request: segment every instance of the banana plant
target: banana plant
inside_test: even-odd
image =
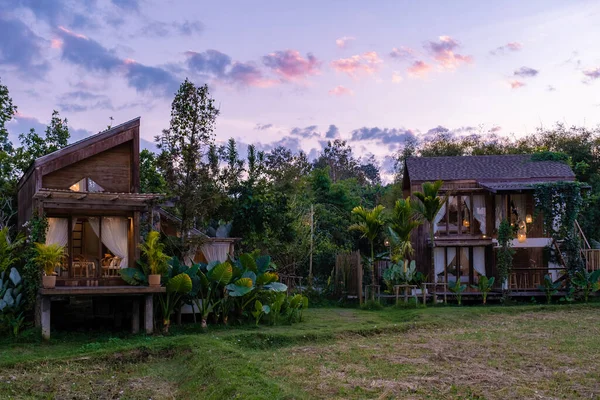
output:
[[[171,321],[170,319],[172,314],[181,304],[183,297],[192,292],[195,286],[199,287],[199,280],[198,276],[199,266],[195,265],[190,268],[181,263],[178,258],[174,257],[169,260],[167,269],[163,277],[163,282],[165,282],[166,292],[158,297],[162,311],[163,319],[163,332],[168,334]]]
[[[483,303],[485,306],[487,299],[487,297],[492,288],[495,281],[495,277],[488,278],[485,276],[480,276],[477,285],[471,285],[472,288],[479,290],[479,292],[481,292],[483,299]]]
[[[258,300],[256,300],[254,309],[255,310],[251,312],[255,319],[256,326],[258,326],[259,322],[263,315],[269,314],[271,309],[269,305],[264,305]]]
[[[462,284],[457,280],[458,281],[450,281],[448,285],[449,290],[454,294],[457,300],[459,306],[462,305],[462,293],[466,290],[467,286],[468,285]]]
[[[551,275],[545,275],[542,285],[538,285],[538,289],[544,292],[547,300],[547,304],[551,304],[552,296],[557,293],[561,286],[561,282],[553,282]]]
[[[309,302],[308,297],[301,294],[295,294],[289,301],[289,307],[292,314],[298,314],[298,321],[301,322],[303,317],[303,311],[308,308]]]
[[[572,283],[583,293],[584,300],[587,304],[589,298],[589,294],[600,289],[600,270],[590,272],[586,270],[582,270],[577,272],[572,279]]]

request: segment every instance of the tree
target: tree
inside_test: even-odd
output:
[[[405,273],[407,264],[406,259],[414,253],[411,241],[411,235],[414,229],[421,225],[420,216],[411,203],[410,196],[405,199],[398,199],[395,204],[388,226],[388,231],[392,244],[398,252],[398,258],[406,261],[404,263]]]
[[[8,225],[16,213],[13,203],[13,198],[15,190],[16,178],[14,171],[13,156],[14,158],[14,150],[13,145],[8,136],[8,132],[5,126],[13,117],[17,110],[17,106],[14,106],[7,87],[2,85],[0,80],[0,227],[4,225]]]
[[[336,139],[332,142],[328,141],[327,146],[319,157],[314,163],[314,168],[322,168],[329,167],[329,171],[331,179],[334,183],[347,178],[356,177],[362,178],[362,173],[359,168],[359,163],[353,156],[351,147],[347,143],[346,141],[340,139]]]
[[[213,182],[209,179],[210,171],[209,165],[205,160],[214,141],[214,128],[219,111],[214,105],[214,99],[210,97],[208,85],[197,87],[187,79],[181,85],[172,103],[170,128],[163,130],[162,135],[156,137],[157,146],[161,152],[158,158],[158,166],[163,172],[169,192],[179,198],[176,211],[181,220],[181,240],[182,250],[186,250],[188,243],[188,232],[205,220],[214,206],[212,195],[214,191]]]
[[[167,189],[165,180],[158,169],[156,154],[144,148],[140,153],[140,191],[143,193],[165,193]]]
[[[434,271],[434,253],[435,245],[434,228],[434,223],[438,214],[448,199],[448,196],[443,197],[439,196],[439,192],[443,184],[444,183],[440,180],[433,182],[426,182],[422,184],[422,192],[415,192],[414,195],[417,199],[416,210],[424,220],[428,222],[429,234],[429,238],[431,245],[431,270]]]
[[[244,161],[239,158],[239,153],[237,149],[237,145],[234,138],[230,138],[226,146],[221,146],[218,151],[221,159],[225,164],[221,172],[221,178],[226,190],[230,192],[237,190],[240,183],[241,176],[244,171]]]
[[[368,210],[361,206],[357,206],[352,210],[352,214],[358,218],[359,222],[354,224],[349,227],[350,230],[354,230],[362,233],[362,237],[366,238],[369,242],[371,251],[370,268],[372,285],[376,284],[374,272],[374,262],[375,258],[374,247],[374,242],[381,233],[385,224],[383,217],[384,206],[379,205],[370,210]]]

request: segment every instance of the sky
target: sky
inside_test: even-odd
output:
[[[207,83],[220,111],[215,132],[218,143],[232,137],[244,144],[253,143],[266,151],[280,144],[315,156],[330,139],[346,139],[358,156],[376,155],[385,174],[392,167],[392,157],[409,137],[424,137],[443,130],[460,135],[476,132],[520,136],[557,122],[590,127],[600,125],[600,5],[598,1],[566,1],[542,0],[489,2],[477,1],[266,1],[50,0],[0,0],[0,81],[7,86],[19,112],[8,126],[12,139],[32,128],[42,132],[54,109],[68,119],[74,141],[100,131],[111,123],[115,125],[140,116],[142,144],[151,149],[154,136],[169,126],[170,104],[178,87],[186,77],[198,85]]]

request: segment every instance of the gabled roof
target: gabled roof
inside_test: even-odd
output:
[[[119,138],[119,134],[126,132],[140,125],[140,116],[131,120],[106,130],[70,144],[63,148],[36,159],[29,167],[20,180],[18,186],[20,187],[33,170],[39,167],[48,166],[47,168],[43,168],[45,174],[66,166],[126,142],[133,139],[130,137],[125,137]],[[81,152],[80,156],[75,157],[70,157],[67,162],[51,163],[60,158],[67,160],[66,156],[77,152]],[[96,144],[100,144],[89,151],[80,151]]]
[[[545,181],[552,180],[575,180],[575,175],[569,166],[565,163],[553,161],[532,161],[531,155],[525,154],[521,155],[460,156],[448,157],[412,157],[407,159],[405,171],[411,181],[430,181],[439,179],[444,181],[461,180],[490,181],[531,180]]]

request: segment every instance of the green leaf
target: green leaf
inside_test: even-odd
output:
[[[209,271],[209,279],[214,282],[218,285],[227,285],[231,281],[232,277],[232,265],[228,262],[223,262],[213,268]]]
[[[121,277],[127,284],[136,286],[141,285],[147,283],[147,277],[139,269],[135,268],[124,268],[119,270]]]
[[[230,296],[235,297],[240,297],[245,295],[251,292],[254,288],[253,281],[249,278],[240,278],[234,283],[227,285],[226,288]]]
[[[243,269],[252,271],[256,273],[257,271],[257,265],[255,260],[251,254],[247,253],[244,253],[239,256],[239,259],[243,268]]]
[[[251,279],[252,283],[255,284],[256,284],[257,278],[256,274],[252,271],[246,271],[242,274],[242,278],[247,278]]]
[[[265,314],[269,314],[271,310],[270,306],[268,305],[263,305],[262,308],[263,313]]]
[[[14,286],[18,286],[21,281],[21,277],[16,268],[12,267],[10,271],[9,278],[13,283]]]
[[[192,280],[188,275],[184,273],[180,273],[169,280],[166,286],[167,292],[171,293],[175,293],[184,294],[189,293],[192,289]]]
[[[269,268],[271,264],[271,257],[267,255],[263,255],[263,256],[258,257],[255,261],[257,267],[257,271],[259,275],[265,273]]]
[[[284,284],[280,282],[273,282],[263,287],[265,288],[265,289],[276,292],[283,292],[287,291],[288,287]]]

